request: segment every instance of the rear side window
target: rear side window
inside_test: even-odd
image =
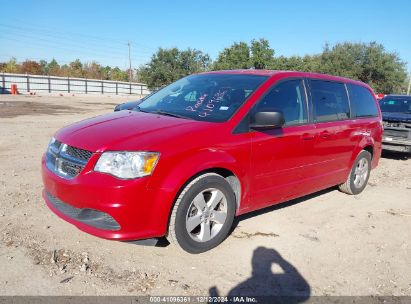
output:
[[[353,117],[359,118],[364,117],[373,117],[378,116],[378,109],[375,100],[368,89],[362,86],[357,85],[353,84],[348,85],[350,96],[351,106]]]
[[[316,80],[311,80],[310,83],[311,93],[313,104],[313,110],[314,120],[317,122],[322,122],[335,121],[347,119],[350,117],[350,112],[347,93],[346,90],[345,85],[342,83],[328,81]]]

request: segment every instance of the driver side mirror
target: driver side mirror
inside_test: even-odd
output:
[[[251,118],[250,128],[258,130],[259,129],[271,129],[278,128],[282,127],[285,123],[284,115],[280,112],[256,112]]]

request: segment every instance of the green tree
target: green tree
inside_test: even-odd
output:
[[[46,60],[40,60],[39,63],[41,67],[41,71],[42,75],[48,75],[48,64]]]
[[[110,66],[106,66],[102,68],[102,76],[104,80],[110,80],[111,78],[111,72],[112,70]]]
[[[8,73],[18,73],[20,68],[18,64],[17,63],[16,58],[12,57],[8,62],[4,63],[2,68],[1,72]]]
[[[61,71],[60,70],[60,66],[54,58],[53,58],[47,66],[47,70],[49,75],[56,76],[60,76]]]
[[[301,71],[310,72],[319,72],[320,70],[319,65],[320,67],[320,59],[319,55],[307,55],[303,57],[297,56],[292,56],[288,57],[282,56],[274,58],[270,67],[270,69],[277,70]]]
[[[220,52],[217,59],[213,64],[212,69],[215,70],[220,70],[241,69],[248,69],[252,67],[250,52],[250,48],[246,42],[238,42],[240,43],[235,42],[234,44]]]
[[[140,67],[138,70],[138,78],[143,82],[147,84],[149,88],[156,88],[173,82],[187,75],[204,71],[208,68],[210,61],[209,56],[198,50],[193,49],[189,49],[182,51],[176,48],[167,49],[159,48],[157,52],[152,57],[149,63]]]
[[[303,58],[298,56],[284,57],[286,56],[281,56],[274,59],[272,65],[271,64],[271,69],[278,70],[284,70],[299,71],[303,70],[304,65]]]
[[[387,52],[383,45],[375,42],[367,43],[354,43],[346,42],[337,44],[330,48],[327,44],[324,48],[321,58],[319,68],[321,72],[336,75],[348,77],[362,81],[370,85],[377,92],[386,94],[400,92],[406,76],[405,62],[401,60],[398,54]]]
[[[262,39],[256,40],[255,39],[251,41],[250,52],[251,50],[251,65],[256,69],[266,69],[270,67],[272,65],[274,57],[274,49],[270,48],[269,42],[265,39]]]
[[[260,40],[253,39],[249,45],[245,42],[236,42],[232,45],[219,53],[218,57],[212,66],[213,70],[245,69],[255,68],[256,69],[266,69],[273,65],[274,57],[274,49],[270,48],[268,40],[264,39],[258,39]]]
[[[210,56],[198,50],[189,48],[186,50],[180,51],[179,58],[179,65],[180,73],[184,74],[184,76],[195,73],[207,70],[210,63]]]
[[[83,65],[79,59],[76,59],[76,60],[70,63],[69,66],[69,76],[72,77],[76,77],[80,78],[84,76]]]
[[[402,88],[399,93],[403,94],[407,94],[407,95],[411,94],[411,73],[409,73],[406,78],[404,82],[403,83]]]
[[[115,67],[115,68],[111,70],[111,72],[110,79],[116,81],[128,81],[128,74],[124,71],[122,71],[119,67]]]

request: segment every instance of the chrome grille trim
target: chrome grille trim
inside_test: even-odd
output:
[[[66,179],[72,179],[76,177],[83,169],[91,157],[93,153],[89,151],[71,146],[67,145],[56,140],[50,143],[46,153],[46,164],[47,168],[59,176]]]

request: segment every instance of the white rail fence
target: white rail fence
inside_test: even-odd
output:
[[[7,94],[11,93],[11,87],[13,84],[17,85],[18,93],[62,93],[85,94],[99,94],[122,95],[146,95],[150,93],[146,85],[141,83],[134,83],[104,80],[78,78],[36,75],[22,74],[0,73],[0,94]]]

